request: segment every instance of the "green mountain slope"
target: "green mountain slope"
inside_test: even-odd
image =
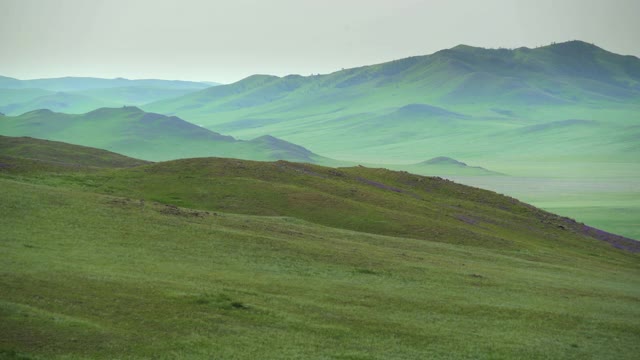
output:
[[[80,145],[96,147],[151,161],[193,157],[220,156],[261,160],[273,160],[282,159],[305,162],[331,161],[296,145],[270,137],[265,137],[247,141],[237,140],[229,136],[224,136],[184,121],[179,118],[144,112],[136,107],[123,107],[121,108],[103,108],[79,115],[56,113],[49,110],[37,110],[13,117],[9,116],[0,117],[0,134],[14,136],[29,136],[44,139],[62,141]]]
[[[573,41],[532,49],[487,49],[459,46],[426,56],[419,56],[317,76],[253,76],[233,84],[203,90],[178,98],[149,104],[145,109],[167,114],[177,114],[186,120],[230,135],[248,138],[270,134],[332,158],[358,163],[372,164],[426,174],[435,173],[405,164],[418,163],[442,154],[514,177],[494,179],[465,177],[459,181],[526,199],[534,204],[637,237],[640,208],[640,192],[635,184],[640,173],[640,125],[640,58],[614,54],[585,42]],[[441,176],[465,175],[440,171]]]
[[[621,136],[640,110],[640,60],[634,57],[617,55],[583,42],[574,41],[535,49],[493,50],[460,46],[430,55],[409,58],[382,64],[340,71],[331,74],[307,77],[295,76],[279,77],[256,75],[233,84],[207,89],[177,98],[150,104],[145,109],[167,114],[176,114],[187,120],[237,136],[260,136],[268,133],[342,160],[390,163],[409,160],[417,162],[444,152],[458,158],[481,160],[493,157],[511,160],[526,156],[538,159],[559,154],[555,148],[539,154],[529,152],[529,145],[513,146],[509,137],[495,136],[505,130],[512,130],[545,122],[578,119],[601,121],[605,124],[596,136],[580,133],[570,134],[562,153],[575,158],[618,155],[638,159],[637,153],[627,154],[630,143]],[[535,133],[523,135],[527,142],[546,141]]]
[[[640,292],[637,243],[595,230],[488,191],[471,188],[440,179],[362,167],[335,169],[284,162],[267,163],[225,159],[189,159],[118,169],[63,171],[0,166],[0,248],[4,256],[0,257],[0,355],[10,358],[233,358],[491,358],[495,359],[600,358],[633,359],[640,349],[637,341]],[[77,147],[79,155],[90,150]]]

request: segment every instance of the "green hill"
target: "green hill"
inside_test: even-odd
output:
[[[79,115],[58,113],[47,110],[32,111],[19,116],[5,116],[0,118],[0,134],[12,136],[28,136],[44,139],[61,141],[113,151],[137,158],[154,161],[182,158],[214,156],[232,157],[259,160],[276,160],[281,159],[305,162],[331,162],[331,160],[317,155],[299,146],[271,137],[264,137],[247,141],[237,140],[232,137],[222,135],[184,121],[179,118],[144,112],[136,107],[124,107],[120,108],[103,108]]]
[[[53,165],[68,166],[95,167],[101,168],[108,167],[131,167],[146,164],[149,162],[128,157],[115,153],[103,150],[64,143],[60,142],[37,139],[26,137],[9,137],[0,135],[0,156],[4,157],[5,166],[8,157],[33,160]],[[12,163],[21,163],[13,158]]]
[[[175,114],[188,121],[234,136],[252,138],[268,134],[301,145],[325,156],[358,164],[372,164],[426,174],[463,175],[440,170],[436,173],[404,164],[415,164],[442,154],[510,176],[488,180],[486,172],[481,178],[469,173],[459,181],[526,199],[534,204],[635,237],[639,236],[640,192],[635,184],[640,173],[640,125],[640,58],[615,54],[579,40],[536,48],[493,49],[459,46],[432,54],[340,71],[326,75],[277,77],[264,75],[253,76],[236,83],[203,90],[177,98],[145,105],[144,109],[165,114]]]
[[[306,146],[337,159],[374,163],[417,162],[444,152],[454,157],[482,161],[486,158],[520,162],[524,159],[541,159],[560,154],[578,159],[619,155],[629,160],[638,159],[638,153],[629,154],[630,142],[621,136],[640,110],[640,60],[634,57],[617,55],[583,42],[574,41],[533,49],[497,50],[460,46],[432,54],[340,71],[330,74],[305,77],[294,75],[283,77],[256,75],[233,84],[214,87],[176,98],[147,105],[145,109],[166,114],[178,115],[185,119],[235,136],[252,137],[268,134]],[[514,145],[511,137],[498,135],[506,131],[552,121],[565,121],[569,118],[603,122],[598,136],[578,131],[566,137],[566,144],[547,149],[544,138],[535,133],[522,135],[527,146]],[[530,142],[541,142],[540,152],[531,153]]]
[[[505,174],[489,170],[479,166],[470,166],[465,163],[449,157],[439,156],[428,160],[413,164],[392,164],[378,165],[376,166],[394,170],[407,171],[415,174],[433,176],[456,176],[460,177],[495,176],[505,176]]]
[[[169,358],[318,358],[368,359],[387,358],[489,358],[496,359],[601,358],[634,359],[638,353],[639,243],[599,231],[501,195],[439,179],[386,170],[358,167],[337,169],[279,161],[274,163],[211,158],[179,160],[127,168],[58,170],[54,168],[37,169],[38,155],[29,151],[29,160],[6,154],[14,145],[0,148],[0,154],[25,166],[0,166],[0,252],[0,356],[7,358]],[[96,150],[74,147],[78,158],[89,159]],[[19,144],[38,143],[30,139],[14,139]],[[74,146],[52,143],[50,148]]]
[[[84,113],[102,107],[115,105],[112,102],[104,101],[84,95],[72,93],[57,92],[53,94],[45,95],[37,97],[25,102],[17,103],[13,103],[0,107],[0,110],[9,115],[17,115],[32,111],[39,109],[46,109],[57,112],[76,113]]]
[[[43,96],[50,95],[54,93],[48,90],[36,89],[6,89],[0,88],[0,109],[4,109],[5,106],[13,104],[17,104],[27,102]]]

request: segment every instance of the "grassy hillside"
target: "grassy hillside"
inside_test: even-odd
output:
[[[640,173],[640,58],[614,54],[590,44],[573,41],[532,49],[487,49],[459,46],[432,54],[310,77],[256,75],[233,84],[203,90],[177,98],[150,104],[145,109],[167,114],[177,114],[186,120],[241,138],[250,138],[267,134],[298,144],[325,156],[358,164],[372,164],[424,174],[463,176],[445,169],[426,169],[411,165],[442,155],[515,177],[511,179],[501,177],[489,184],[486,177],[463,179],[468,183],[526,199],[535,204],[584,221],[594,221],[607,229],[639,237],[640,192],[635,184]]]
[[[34,160],[54,165],[66,165],[86,167],[96,167],[100,168],[109,167],[131,167],[146,164],[149,162],[128,157],[115,153],[103,150],[64,143],[60,142],[37,139],[26,137],[9,137],[0,135],[0,156],[4,157],[6,163],[6,157]]]
[[[363,167],[336,169],[282,162],[264,163],[225,159],[190,159],[119,169],[62,171],[27,167],[39,161],[31,158],[24,167],[0,166],[0,248],[0,355],[6,358],[48,359],[113,358],[218,358],[457,359],[635,358],[638,351],[640,286],[638,254],[621,250],[595,236],[631,250],[639,251],[638,244],[604,234],[496,194],[438,179]],[[416,219],[421,228],[405,226]]]
[[[404,59],[382,64],[340,71],[331,74],[306,77],[292,75],[281,78],[272,76],[256,75],[233,84],[207,89],[178,98],[150,104],[145,109],[167,114],[175,114],[185,119],[235,136],[252,137],[269,134],[306,146],[313,150],[338,159],[374,163],[418,162],[442,154],[467,160],[529,160],[560,156],[570,159],[607,159],[614,155],[631,162],[638,158],[637,138],[640,134],[634,120],[640,110],[640,59],[611,53],[590,44],[574,41],[535,49],[493,50],[460,46],[430,55]],[[556,127],[560,134],[552,133]]]
[[[210,131],[177,118],[145,112],[136,107],[124,107],[120,108],[103,108],[79,115],[58,113],[47,110],[37,110],[18,116],[0,116],[0,134],[14,136],[25,136],[67,142],[80,145],[95,147],[146,160],[157,161],[180,158],[218,156],[264,160],[284,159],[304,162],[331,161],[315,154],[299,146],[271,137],[263,137],[248,141],[242,141]]]

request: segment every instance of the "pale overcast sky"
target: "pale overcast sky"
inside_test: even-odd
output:
[[[329,73],[340,69],[383,62],[410,56],[428,54],[460,44],[485,47],[531,47],[576,39],[587,41],[613,52],[640,57],[640,0],[340,0],[309,1],[298,0],[0,0],[0,75],[25,79],[47,77],[74,76],[179,79],[230,83],[255,73],[281,75],[292,74]]]

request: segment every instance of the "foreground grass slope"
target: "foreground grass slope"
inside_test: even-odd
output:
[[[211,358],[460,359],[563,358],[634,359],[640,349],[640,308],[640,268],[637,255],[587,236],[571,223],[508,198],[436,179],[368,168],[333,169],[282,162],[263,163],[218,159],[197,159],[98,171],[49,163],[40,169],[32,159],[4,155],[0,169],[0,248],[0,355],[6,358],[61,359],[110,358]],[[422,229],[395,227],[386,217],[411,212],[420,219]],[[340,221],[351,214],[351,221]]]

